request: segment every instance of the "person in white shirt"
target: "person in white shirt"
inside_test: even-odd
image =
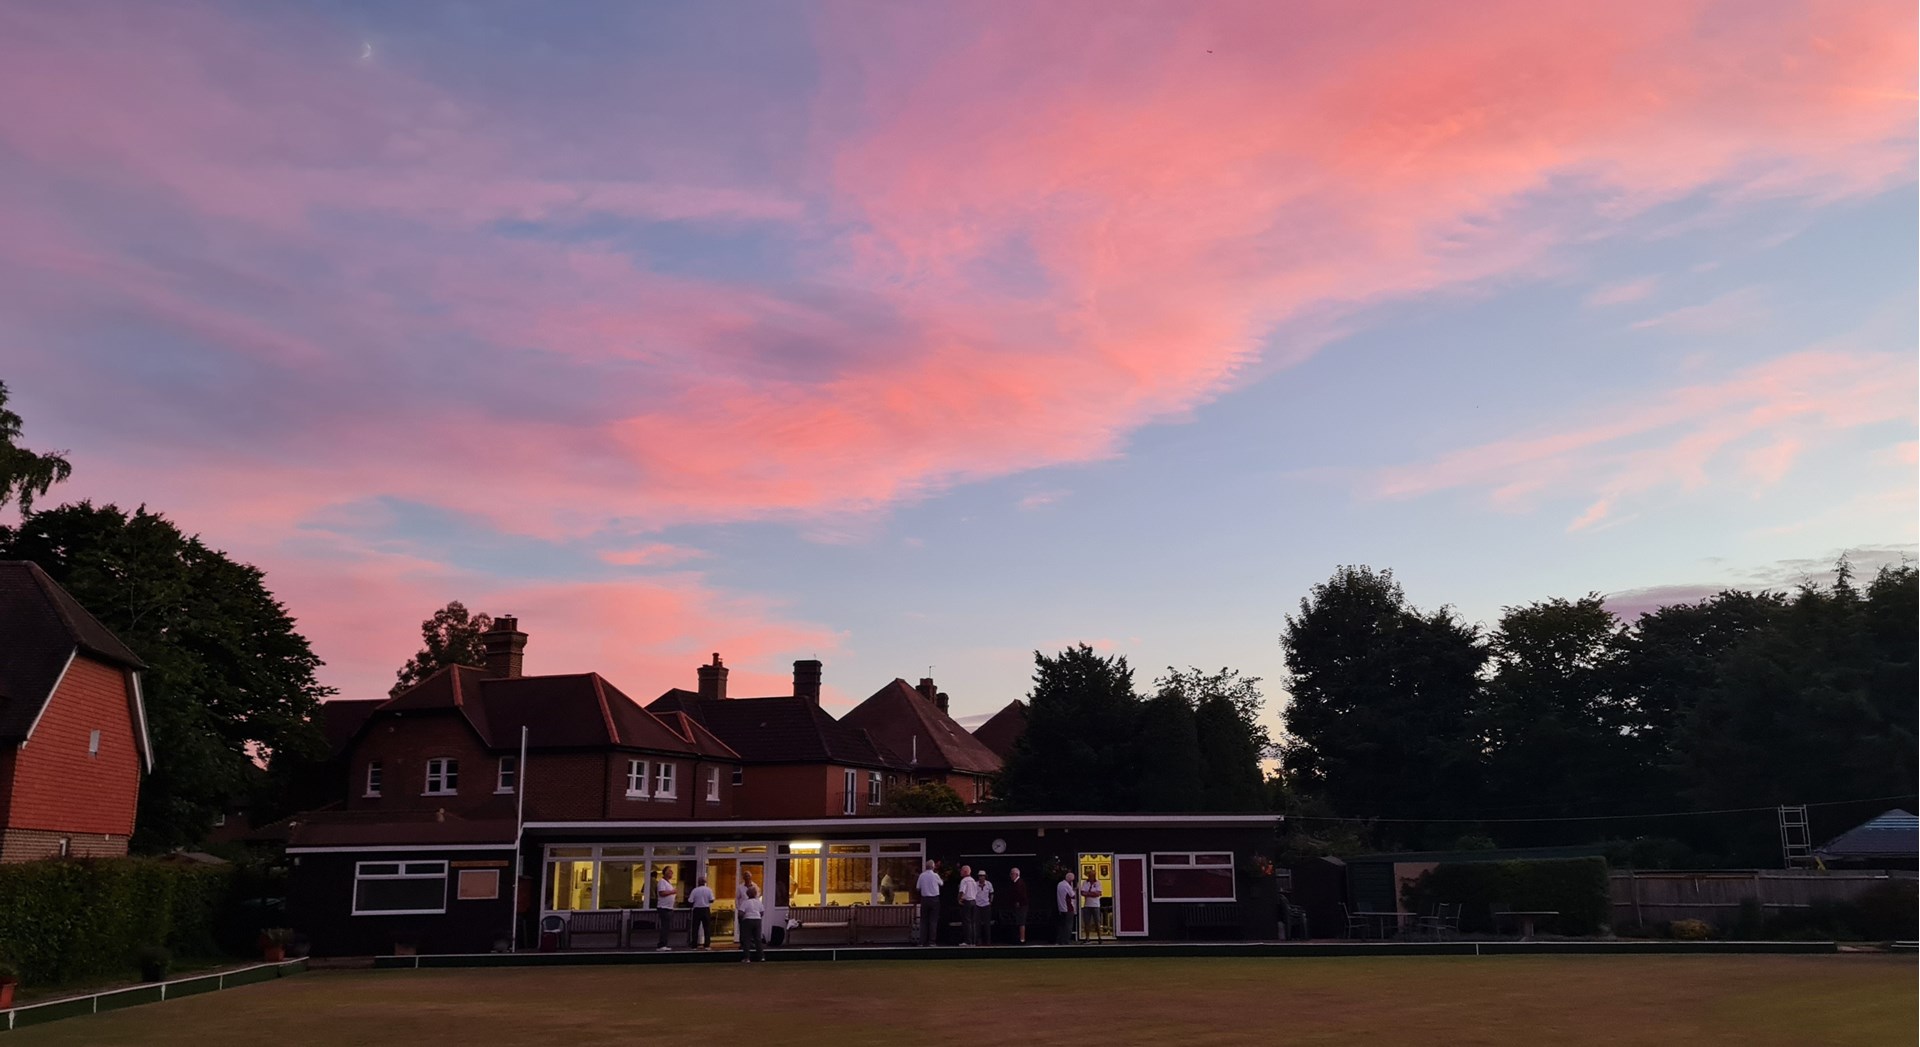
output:
[[[761,929],[764,912],[764,905],[758,888],[749,884],[746,890],[746,897],[740,902],[739,917],[741,939],[742,963],[765,960]]]
[[[706,878],[702,876],[698,878],[696,887],[690,892],[688,900],[691,911],[688,932],[688,948],[693,949],[710,949],[712,928],[711,910],[714,900],[714,893],[708,885]]]
[[[928,860],[916,882],[915,890],[919,897],[920,913],[920,943],[924,946],[932,946],[935,941],[939,918],[940,899],[943,883],[938,871],[937,861]]]
[[[976,934],[975,926],[977,921],[975,905],[979,886],[973,878],[971,866],[962,865],[959,871],[959,878],[957,884],[957,896],[961,911],[964,939],[962,944],[966,946],[974,946]]]
[[[1098,937],[1101,932],[1101,923],[1103,912],[1101,905],[1102,890],[1099,881],[1089,874],[1082,878],[1080,890],[1083,937]]]
[[[1072,934],[1076,908],[1077,890],[1074,873],[1069,870],[1056,886],[1056,944],[1069,944]]]
[[[659,926],[657,950],[670,951],[669,939],[671,915],[675,902],[676,888],[668,878],[666,869],[663,867],[657,871],[654,887],[656,899],[655,903]]]
[[[977,887],[974,908],[976,919],[976,944],[991,945],[991,908],[994,889],[987,872],[984,868],[977,872]]]

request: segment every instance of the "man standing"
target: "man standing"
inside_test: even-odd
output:
[[[1070,943],[1075,917],[1075,905],[1077,894],[1075,875],[1072,871],[1068,871],[1056,886],[1056,944],[1065,945]]]
[[[917,880],[915,890],[919,897],[921,946],[930,946],[935,943],[939,917],[940,897],[943,884],[936,861],[928,860]]]
[[[978,885],[973,879],[971,867],[963,864],[960,868],[957,886],[958,902],[961,912],[964,938],[963,945],[970,946],[975,945],[976,931],[976,901],[978,893]]]
[[[656,899],[655,903],[658,920],[658,938],[657,949],[663,951],[671,951],[669,944],[670,923],[675,901],[676,889],[671,881],[667,877],[667,867],[661,866],[656,872],[656,878],[654,886]]]
[[[1080,889],[1083,940],[1087,938],[1102,938],[1103,909],[1101,903],[1102,891],[1100,883],[1090,872],[1083,877]]]
[[[975,904],[977,944],[991,945],[992,901],[994,889],[987,872],[984,868],[977,872],[977,886]]]
[[[764,904],[758,889],[750,884],[745,889],[745,897],[740,901],[739,919],[742,959],[743,963],[758,961],[764,962],[765,956],[761,931],[764,912]]]
[[[711,920],[711,910],[714,900],[714,894],[707,884],[707,879],[703,876],[698,878],[696,887],[690,892],[689,903],[691,910],[688,945],[690,949],[710,949],[712,925]]]
[[[1008,896],[1017,933],[1017,939],[1020,944],[1026,944],[1027,925],[1029,908],[1029,894],[1028,885],[1022,878],[1019,868],[1011,868]]]

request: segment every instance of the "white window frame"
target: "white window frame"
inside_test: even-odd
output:
[[[708,803],[719,803],[721,799],[720,774],[720,767],[709,767],[707,775],[705,798]]]
[[[426,769],[423,796],[446,796],[458,794],[458,759],[450,757],[434,757],[426,761]],[[450,777],[452,788],[447,786]]]
[[[102,742],[102,731],[99,729],[94,729],[90,732],[89,741],[89,756],[97,759],[100,753]]]
[[[655,766],[655,782],[653,795],[656,800],[671,800],[677,798],[677,764],[671,761],[658,761]]]
[[[387,861],[356,862],[351,907],[351,916],[387,916],[444,914],[446,910],[446,897],[448,878],[448,864],[445,860],[427,861],[385,860]],[[400,910],[363,910],[359,908],[359,884],[364,880],[428,880],[437,878],[441,884],[441,903],[439,908]],[[367,866],[396,866],[399,872],[389,874],[368,874],[364,871]]]
[[[843,774],[844,792],[843,815],[856,815],[857,807],[858,772],[852,769],[844,769]]]
[[[627,788],[625,794],[628,798],[641,799],[649,798],[650,792],[650,762],[643,759],[630,759],[627,777]]]
[[[507,755],[499,758],[496,777],[496,794],[512,794],[517,787],[518,773],[517,756]]]
[[[1148,859],[1147,878],[1150,898],[1152,902],[1185,903],[1220,903],[1237,902],[1237,876],[1232,852],[1211,851],[1151,852]],[[1175,856],[1189,859],[1186,864],[1168,863],[1167,868],[1204,869],[1226,869],[1231,894],[1227,898],[1211,897],[1184,897],[1160,896],[1154,877],[1154,871],[1161,866],[1160,858]],[[1203,855],[1210,855],[1224,854],[1228,860],[1224,863],[1213,862],[1201,864],[1194,860]]]
[[[382,760],[370,760],[366,766],[363,796],[367,798],[378,798],[382,796],[383,774]]]
[[[883,777],[880,771],[869,771],[867,778],[867,802],[869,806],[881,806],[883,795]]]
[[[744,767],[740,765],[735,765],[732,769],[732,785],[736,788],[742,787],[744,781]]]

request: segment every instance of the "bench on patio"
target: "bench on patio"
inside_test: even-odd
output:
[[[625,911],[615,911],[573,912],[567,920],[566,944],[568,948],[619,948],[624,945]]]
[[[789,906],[786,944],[799,945],[822,944],[851,944],[854,940],[854,907],[841,905],[823,905],[819,906]]]
[[[909,904],[853,905],[853,941],[857,944],[880,943],[912,943],[917,940],[918,906]]]
[[[1181,911],[1182,936],[1191,940],[1197,937],[1210,939],[1243,938],[1245,934],[1245,922],[1239,905],[1234,903],[1204,903],[1188,906]]]

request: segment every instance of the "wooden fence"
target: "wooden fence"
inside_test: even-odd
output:
[[[1613,926],[1637,926],[1682,919],[1694,919],[1721,926],[1730,921],[1745,899],[1756,899],[1766,912],[1808,907],[1817,902],[1839,902],[1853,899],[1871,887],[1895,879],[1913,882],[1917,876],[1912,872],[1842,871],[1792,870],[1650,871],[1616,871],[1609,875]]]

